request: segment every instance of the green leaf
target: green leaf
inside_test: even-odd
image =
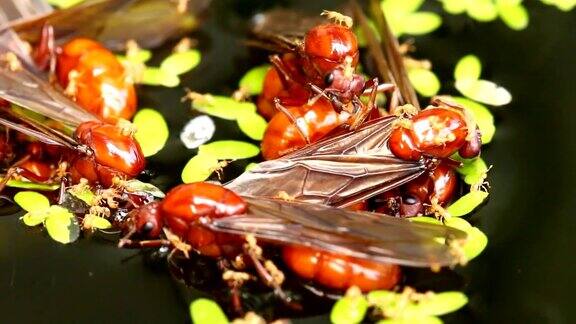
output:
[[[465,176],[464,179],[465,183],[470,185],[478,183],[484,175],[489,170],[485,162],[482,158],[475,158],[477,159],[468,160],[464,161],[463,166],[456,169],[457,172]]]
[[[463,293],[455,291],[451,291],[449,292],[436,293],[429,296],[425,296],[421,301],[417,303],[411,311],[418,314],[432,316],[439,316],[454,312],[466,305],[469,299]]]
[[[481,132],[482,136],[482,144],[486,144],[490,142],[495,134],[496,128],[494,124],[494,118],[492,114],[488,108],[483,105],[468,99],[461,97],[452,97],[453,100],[462,105],[466,109],[471,112]]]
[[[462,231],[467,232],[473,227],[468,221],[463,218],[457,217],[452,217],[445,220],[445,225],[451,227],[458,229]]]
[[[384,12],[388,15],[402,15],[414,12],[423,4],[424,0],[382,0],[381,3],[381,7]]]
[[[465,96],[479,102],[495,106],[500,106],[508,104],[512,99],[511,94],[504,88],[490,81],[479,79],[481,80],[472,80],[468,79],[466,80],[456,80],[455,87]]]
[[[45,226],[51,238],[60,243],[67,244],[75,241],[79,236],[80,228],[74,215],[64,208],[55,205],[50,207],[49,214],[46,218],[45,222]]]
[[[47,197],[39,193],[31,191],[22,191],[17,193],[14,197],[14,201],[23,209],[28,212],[40,211],[50,207],[50,203]]]
[[[144,70],[141,83],[146,85],[157,86],[162,86],[171,88],[180,85],[180,80],[177,74],[171,74],[159,68],[153,67],[146,67],[146,69]]]
[[[9,180],[6,185],[8,187],[24,189],[27,189],[39,191],[53,191],[60,188],[60,184],[59,183],[51,184],[37,183],[28,181],[20,180]]]
[[[200,298],[193,301],[190,305],[189,309],[191,318],[192,318],[192,323],[197,324],[228,324],[229,322],[226,316],[223,311],[217,303],[211,300],[203,298]]]
[[[480,191],[472,191],[464,195],[457,200],[453,203],[447,208],[448,213],[452,216],[458,217],[466,215],[471,212],[481,204],[488,196],[488,192]]]
[[[180,75],[190,71],[198,65],[201,59],[201,55],[199,51],[193,49],[187,51],[174,53],[167,57],[160,65],[160,69],[168,74],[173,75]]]
[[[421,68],[414,68],[408,70],[408,76],[411,83],[414,87],[417,92],[423,96],[427,97],[431,97],[437,94],[440,88],[440,82],[435,74],[429,70]]]
[[[528,12],[524,6],[520,3],[516,4],[510,4],[505,1],[500,0],[496,2],[499,14],[504,23],[509,27],[514,30],[523,30],[528,26],[529,22],[529,17]]]
[[[255,104],[248,102],[240,102],[228,97],[205,95],[204,98],[195,100],[192,102],[193,109],[206,114],[228,120],[235,120],[239,117],[256,111],[256,107]]]
[[[42,210],[34,211],[26,213],[22,218],[21,218],[25,225],[33,227],[33,226],[37,226],[43,223],[48,215],[48,209],[44,209]]]
[[[459,0],[439,0],[442,2],[444,11],[448,13],[456,15],[457,14],[461,14],[465,12],[467,8],[467,1]]]
[[[417,12],[408,15],[403,18],[401,28],[403,33],[413,35],[423,35],[431,32],[437,29],[442,24],[442,20],[440,16],[434,13],[430,12]]]
[[[245,172],[251,171],[252,170],[258,167],[258,163],[249,163],[245,168]]]
[[[144,64],[152,58],[152,52],[148,50],[143,49],[139,49],[136,53],[135,55],[131,55],[128,59],[128,57],[124,55],[116,55],[119,60],[123,62],[131,62],[140,64],[140,63]]]
[[[376,323],[378,324],[441,324],[443,323],[441,319],[437,317],[433,316],[417,316],[415,317],[409,317],[393,318],[381,320]]]
[[[96,196],[91,190],[87,187],[76,189],[74,187],[70,190],[68,190],[69,193],[75,197],[83,201],[88,205],[92,205]]]
[[[439,225],[443,225],[441,221],[435,218],[430,217],[426,216],[419,216],[415,217],[411,217],[407,219],[410,221],[411,221],[423,223]]]
[[[257,140],[262,140],[265,131],[267,126],[267,121],[263,117],[256,113],[252,113],[248,114],[245,114],[239,117],[237,121],[239,127],[242,132],[252,139]]]
[[[169,137],[169,128],[163,116],[157,111],[149,108],[145,108],[138,111],[135,116],[133,122],[137,129],[137,130],[134,136],[140,145],[145,156],[148,157],[153,155],[160,151],[165,145]]]
[[[480,78],[482,67],[481,63],[478,57],[474,55],[466,55],[460,59],[456,65],[454,72],[454,77],[456,81],[461,80],[476,80]]]
[[[185,166],[182,171],[181,178],[184,183],[191,183],[196,182],[203,181],[209,178],[212,173],[220,167],[218,159],[213,156],[209,154],[203,153],[195,156],[190,159]]]
[[[107,229],[112,227],[112,224],[106,219],[105,218],[90,214],[89,214],[84,217],[83,224],[85,228],[96,229]]]
[[[253,157],[258,155],[260,151],[258,147],[253,144],[245,142],[230,140],[224,140],[222,141],[218,141],[203,145],[199,147],[199,154],[206,154],[215,158],[219,160],[229,160],[244,159]]]
[[[47,0],[48,4],[49,4],[58,8],[63,9],[69,8],[76,5],[81,3],[86,0]]]
[[[331,322],[335,324],[349,324],[360,323],[364,318],[367,311],[369,305],[367,299],[362,295],[357,296],[345,296],[338,300],[334,305],[331,312],[330,317]]]
[[[464,253],[467,259],[471,260],[478,256],[486,247],[488,243],[488,239],[486,235],[479,229],[475,227],[472,227],[465,232],[468,234],[466,242],[464,246]]]
[[[136,179],[132,179],[124,182],[124,188],[129,192],[136,192],[134,193],[143,192],[149,194],[157,198],[164,198],[165,194],[158,188],[152,184],[148,183]]]
[[[251,69],[243,76],[239,82],[239,88],[245,90],[250,96],[261,94],[264,80],[266,74],[271,67],[268,63],[265,65],[258,66]]]
[[[467,2],[467,12],[470,17],[478,21],[482,22],[486,22],[491,21],[497,18],[498,12],[496,7],[492,0],[475,0]]]

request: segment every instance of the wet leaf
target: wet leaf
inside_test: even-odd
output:
[[[509,27],[514,30],[523,30],[528,26],[529,22],[529,17],[528,12],[521,2],[516,4],[509,1],[497,0],[496,2],[499,14],[504,23]]]
[[[439,0],[442,2],[444,11],[451,14],[461,14],[465,12],[467,8],[467,1],[457,0]]]
[[[507,105],[512,99],[511,94],[504,88],[490,81],[479,79],[481,80],[456,80],[455,86],[462,94],[469,98],[479,102],[495,106]]]
[[[408,70],[408,76],[411,83],[414,87],[417,92],[423,96],[427,97],[431,97],[437,94],[440,88],[440,82],[435,74],[429,70],[421,68],[414,68]]]
[[[471,260],[478,256],[486,247],[488,243],[488,239],[486,235],[482,231],[476,227],[472,227],[466,231],[467,235],[467,240],[464,246],[464,253],[467,259]]]
[[[491,21],[497,18],[498,12],[493,0],[476,0],[468,2],[467,7],[467,12],[470,17],[478,21],[485,22]]]
[[[146,69],[144,70],[141,83],[146,85],[157,86],[162,86],[171,88],[180,85],[180,80],[177,74],[171,74],[159,68],[153,67],[146,67]]]
[[[14,197],[14,201],[23,209],[28,212],[43,210],[50,207],[50,203],[47,197],[39,193],[31,191],[22,191],[17,193]]]
[[[205,95],[204,98],[198,100],[194,100],[192,105],[195,110],[205,113],[209,115],[229,120],[235,120],[240,116],[256,111],[256,107],[253,103],[247,102],[239,102],[229,97]]]
[[[457,172],[464,175],[464,182],[470,185],[478,183],[486,172],[488,171],[488,167],[485,162],[482,158],[477,158],[470,160],[465,160],[462,167],[456,169]]]
[[[410,317],[394,318],[381,320],[376,323],[378,324],[441,324],[443,323],[441,319],[437,317],[433,316],[417,316],[415,317]]]
[[[48,4],[58,8],[63,9],[69,8],[78,4],[86,0],[47,0]]]
[[[48,209],[43,209],[45,210],[39,210],[26,213],[21,219],[25,225],[33,227],[33,226],[37,226],[43,223],[48,215]]]
[[[201,115],[194,118],[189,121],[182,130],[180,134],[180,138],[183,144],[189,149],[194,149],[207,142],[213,137],[215,130],[215,126],[214,122],[210,117],[205,115]]]
[[[250,95],[257,95],[261,93],[265,76],[267,72],[271,67],[268,63],[265,65],[258,66],[251,69],[243,76],[239,82],[239,88],[244,90]]]
[[[406,34],[415,35],[421,35],[429,33],[435,30],[441,26],[442,22],[441,17],[435,13],[429,12],[416,12],[405,17],[402,22],[402,33]]]
[[[481,63],[478,57],[474,55],[466,55],[459,60],[456,65],[454,72],[454,79],[458,81],[459,80],[476,80],[480,78],[482,67]]]
[[[451,216],[460,217],[468,214],[480,205],[488,196],[488,192],[480,191],[471,191],[461,197],[449,206],[447,210]]]
[[[191,318],[192,318],[192,323],[197,324],[225,324],[229,323],[227,318],[223,311],[217,303],[211,300],[203,298],[200,298],[193,301],[190,305],[189,309]]]
[[[218,141],[203,145],[199,147],[199,154],[206,154],[215,158],[219,160],[229,160],[244,159],[253,157],[258,155],[260,151],[258,147],[253,144],[245,142],[230,140],[224,140],[222,141]]]
[[[56,241],[65,244],[73,242],[79,238],[80,228],[73,214],[66,209],[55,205],[50,207],[49,215],[46,217],[45,224],[48,234]]]
[[[187,51],[174,53],[167,57],[160,65],[160,69],[168,74],[173,75],[180,75],[188,72],[194,68],[199,64],[201,57],[200,51],[192,49]]]
[[[81,200],[87,204],[88,205],[92,205],[96,197],[94,193],[91,191],[89,187],[84,187],[82,188],[76,189],[72,188],[72,189],[67,191],[71,194],[71,195]]]
[[[252,113],[248,114],[244,114],[237,119],[238,126],[243,133],[252,139],[257,140],[262,140],[265,130],[267,126],[267,121],[263,117],[256,113]]]
[[[106,219],[105,218],[90,214],[89,214],[84,217],[83,224],[84,228],[95,229],[107,229],[112,227],[112,224]]]
[[[483,105],[468,99],[461,97],[452,97],[452,99],[463,106],[472,113],[477,124],[480,130],[482,135],[481,139],[483,144],[491,142],[496,130],[494,123],[494,118],[492,114],[488,108]]]
[[[258,163],[250,163],[245,167],[245,171],[250,171],[258,167]]]
[[[364,318],[367,311],[369,305],[367,299],[362,295],[357,296],[345,296],[339,299],[334,305],[331,312],[330,317],[331,322],[335,324],[349,324],[360,323]]]
[[[140,145],[145,156],[148,157],[153,155],[160,151],[165,145],[169,137],[169,131],[168,126],[163,116],[156,110],[148,108],[145,108],[138,111],[133,119],[133,123],[136,127],[137,130],[134,136]]]
[[[53,191],[60,188],[60,184],[51,184],[37,183],[28,181],[18,180],[9,180],[6,185],[8,187],[24,189],[27,189],[39,191]]]
[[[450,291],[448,292],[436,293],[425,297],[412,308],[410,312],[415,314],[433,316],[439,316],[454,312],[466,305],[469,299],[463,293],[455,291]]]
[[[182,171],[181,178],[184,183],[190,183],[194,182],[203,181],[209,178],[212,173],[220,167],[218,159],[213,156],[209,154],[203,153],[205,154],[199,154],[193,157],[189,160],[185,166]]]
[[[132,180],[125,181],[124,184],[125,189],[129,192],[138,193],[146,193],[151,195],[157,198],[162,198],[166,195],[161,190],[152,184],[148,183],[135,179],[130,179]]]

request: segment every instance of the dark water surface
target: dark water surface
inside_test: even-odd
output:
[[[490,202],[473,218],[490,239],[488,249],[460,273],[471,302],[465,310],[446,319],[450,322],[531,323],[570,323],[576,321],[576,311],[572,296],[576,290],[574,249],[576,245],[576,172],[573,166],[576,158],[576,106],[576,63],[576,13],[565,13],[529,0],[530,26],[523,32],[512,31],[499,22],[479,24],[462,17],[444,16],[444,26],[433,35],[417,38],[418,55],[429,58],[444,80],[450,80],[454,63],[465,54],[476,53],[485,65],[483,77],[503,85],[512,92],[515,101],[507,107],[496,111],[498,123],[494,142],[485,150],[485,159],[494,166],[489,178],[492,186]],[[148,263],[134,251],[117,249],[113,244],[96,238],[84,239],[68,247],[55,243],[39,230],[25,228],[18,219],[19,215],[0,217],[0,322],[11,323],[21,322],[98,323],[104,322],[147,323],[152,322],[179,323],[188,322],[188,301],[166,269]],[[184,78],[183,85],[200,92],[230,93],[241,75],[252,65],[259,62],[237,40],[242,37],[245,20],[257,9],[272,6],[272,1],[248,1],[216,0],[206,23],[197,35],[204,55],[201,65]],[[185,104],[180,103],[182,89],[146,88],[141,97],[142,106],[150,106],[164,111],[175,135],[167,147],[152,162],[153,168],[167,171],[155,180],[162,186],[174,185],[181,167],[194,152],[185,150],[177,137],[177,132],[191,116]],[[333,1],[279,1],[285,5],[320,10],[334,5]],[[220,124],[218,138],[243,138],[234,124]],[[309,322],[321,321],[316,317]]]

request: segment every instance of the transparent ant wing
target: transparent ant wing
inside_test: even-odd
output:
[[[268,199],[260,199],[246,198],[249,208],[245,215],[221,218],[208,221],[205,225],[214,230],[243,235],[252,234],[264,240],[286,244],[302,245],[334,253],[385,263],[391,263],[408,266],[419,267],[451,266],[461,262],[461,257],[454,245],[465,240],[467,234],[451,227],[429,224],[413,223],[406,219],[365,212],[357,212],[315,204]]]

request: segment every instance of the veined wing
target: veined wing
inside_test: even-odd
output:
[[[88,0],[78,5],[67,9],[55,11],[49,14],[15,21],[9,25],[25,40],[34,43],[38,40],[42,26],[48,24],[54,27],[56,39],[60,41],[65,41],[73,37],[90,37],[103,43],[112,50],[120,50],[124,48],[126,41],[132,39],[137,41],[139,45],[146,48],[159,46],[168,38],[179,36],[198,26],[199,16],[208,6],[211,0],[190,0],[188,6],[188,10],[180,13],[176,2],[167,0]]]
[[[345,207],[398,187],[414,179],[423,173],[426,169],[423,165],[400,160],[389,156],[367,155],[315,155],[289,159],[281,159],[262,162],[253,170],[246,172],[225,186],[243,196],[275,198],[285,195],[295,200],[341,207]]]
[[[24,66],[17,67],[11,66],[10,62],[4,60],[0,65],[0,97],[12,103],[62,123],[73,128],[83,122],[93,120],[97,120],[98,118],[79,107],[75,103],[53,87],[47,82],[41,79],[32,73]],[[5,35],[12,31],[8,30],[0,33],[0,43]]]
[[[396,158],[390,152],[387,144],[395,117],[385,117],[372,121],[353,131],[319,141],[281,158],[260,163],[256,168],[246,172],[225,186],[230,189],[244,196],[276,198],[281,193],[297,200],[344,207],[369,198],[381,193],[398,187],[422,174],[426,169],[423,163],[418,161],[406,161]]]
[[[206,226],[214,230],[238,234],[252,234],[262,239],[287,244],[303,245],[335,253],[379,262],[418,267],[425,267],[455,265],[460,261],[460,257],[456,251],[448,245],[440,242],[439,238],[460,241],[466,239],[466,234],[458,230],[446,226],[412,223],[407,220],[384,215],[365,212],[354,212],[338,208],[299,202],[289,202],[277,200],[245,198],[248,204],[248,212],[244,215],[223,218],[206,221]]]

